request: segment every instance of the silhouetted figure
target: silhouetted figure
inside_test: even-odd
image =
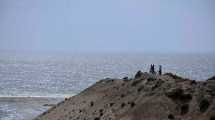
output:
[[[155,69],[155,65],[153,63],[152,68],[152,73],[155,74],[156,74]]]
[[[149,73],[152,73],[152,65],[151,63]]]
[[[160,76],[161,74],[162,76],[162,67],[163,66],[159,65],[159,72],[158,70]]]
[[[150,73],[155,74],[155,68],[154,64],[151,64],[150,67]]]

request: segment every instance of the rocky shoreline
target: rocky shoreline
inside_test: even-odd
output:
[[[171,73],[166,73],[162,75],[154,75],[150,73],[138,71],[134,78],[130,79],[126,77],[122,79],[111,79],[109,78],[101,80],[90,87],[86,89],[79,94],[65,100],[59,103],[53,107],[36,118],[34,120],[215,120],[215,77],[212,77],[207,80],[203,81],[198,81],[186,79]]]

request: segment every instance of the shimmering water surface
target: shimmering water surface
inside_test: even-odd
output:
[[[148,71],[149,65],[153,63],[157,65],[162,64],[164,72],[172,72],[191,79],[204,80],[211,76],[215,75],[215,54],[160,54],[138,53],[121,53],[113,54],[109,53],[101,54],[62,54],[58,55],[48,54],[31,54],[27,53],[23,54],[11,53],[0,53],[0,96],[35,96],[58,97],[66,96],[77,93],[99,80],[107,77],[116,78],[121,78],[125,76],[132,77],[138,69],[139,70]],[[0,120],[11,120],[15,118],[27,119],[26,115],[26,111],[21,112],[17,110],[17,106],[24,106],[24,110],[29,110],[36,106],[28,105],[24,105],[19,103],[13,102],[0,102]],[[41,113],[45,109],[37,107],[36,114]],[[19,116],[17,117],[10,117],[12,116]]]

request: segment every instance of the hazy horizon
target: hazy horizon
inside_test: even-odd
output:
[[[15,0],[0,0],[0,51],[31,52],[64,52],[68,53],[101,52],[149,52],[156,53],[215,53],[215,13],[214,15],[215,7],[215,1],[211,0],[192,0],[170,1],[166,0],[162,1],[158,0],[111,0],[105,1],[93,0],[89,1],[53,0],[23,0],[19,1]]]

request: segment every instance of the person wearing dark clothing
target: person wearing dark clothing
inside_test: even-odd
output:
[[[150,73],[155,74],[155,68],[154,64],[151,64],[150,67]]]
[[[152,73],[152,65],[151,63],[149,73]]]
[[[160,76],[161,74],[162,76],[162,67],[163,66],[159,65],[159,72],[158,70]]]

